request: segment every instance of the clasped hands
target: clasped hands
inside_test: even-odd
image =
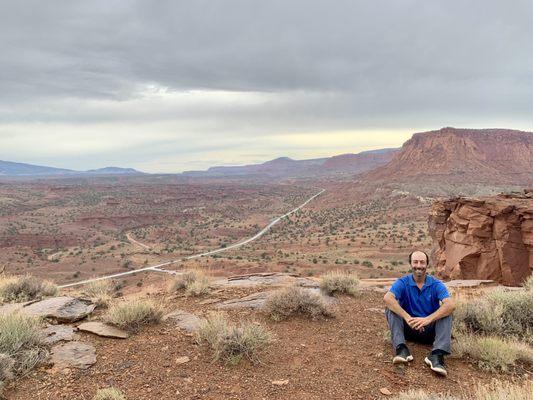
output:
[[[405,320],[410,327],[411,329],[416,330],[420,332],[423,332],[425,327],[427,326],[433,322],[429,316],[427,317],[412,317],[408,316]]]

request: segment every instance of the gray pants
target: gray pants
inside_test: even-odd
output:
[[[395,350],[399,344],[405,344],[405,338],[411,341],[433,345],[433,350],[441,350],[448,354],[451,353],[452,316],[444,317],[425,327],[424,332],[419,332],[410,328],[403,318],[386,308],[385,312],[391,335],[392,344]]]

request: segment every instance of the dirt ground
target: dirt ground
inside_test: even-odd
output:
[[[147,328],[126,340],[100,338],[89,334],[82,334],[82,341],[93,344],[97,351],[97,363],[86,371],[72,370],[57,371],[44,365],[6,390],[8,400],[64,400],[92,399],[97,389],[112,386],[120,388],[130,400],[205,399],[374,399],[386,398],[379,389],[387,389],[394,394],[412,388],[421,388],[434,393],[449,393],[459,395],[467,393],[477,384],[486,384],[494,379],[522,381],[529,378],[520,371],[505,375],[498,375],[481,371],[466,360],[447,358],[448,378],[437,377],[422,363],[428,347],[421,345],[410,345],[415,360],[403,369],[392,365],[392,347],[384,338],[386,324],[382,309],[382,293],[366,291],[356,298],[340,297],[335,309],[335,317],[316,321],[298,318],[282,322],[273,322],[260,312],[248,310],[231,311],[228,315],[234,321],[254,320],[267,327],[275,336],[276,340],[261,356],[262,363],[254,365],[246,360],[235,366],[213,361],[209,348],[197,344],[194,337],[179,330],[170,322]],[[161,292],[148,295],[169,310],[181,309],[203,315],[215,309],[215,305],[200,305],[201,299],[181,297],[170,298]],[[233,288],[209,295],[219,299],[236,298],[262,289],[258,288],[237,289]],[[175,361],[182,356],[189,356],[190,362],[180,364]],[[277,385],[271,382],[285,380],[287,384]]]

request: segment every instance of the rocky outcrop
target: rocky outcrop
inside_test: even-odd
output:
[[[456,198],[435,202],[432,207],[428,221],[429,231],[435,246],[431,256],[439,276],[445,279],[487,279],[513,286],[519,285],[533,272],[533,193],[527,190],[522,194],[501,195],[476,199],[466,198]]]

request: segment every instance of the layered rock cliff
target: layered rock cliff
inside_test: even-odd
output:
[[[387,164],[363,175],[368,180],[373,180],[396,182],[426,182],[441,181],[463,183],[517,184],[528,185],[533,182],[533,133],[506,129],[460,129],[448,127],[435,131],[416,133],[402,147]]]
[[[428,222],[430,234],[434,242],[434,248],[432,254],[432,263],[436,267],[437,275],[445,279],[491,279],[506,285],[516,286],[521,284],[533,271],[533,190],[527,190],[522,194],[501,195],[476,199],[466,198],[456,198],[435,202],[432,207]]]

